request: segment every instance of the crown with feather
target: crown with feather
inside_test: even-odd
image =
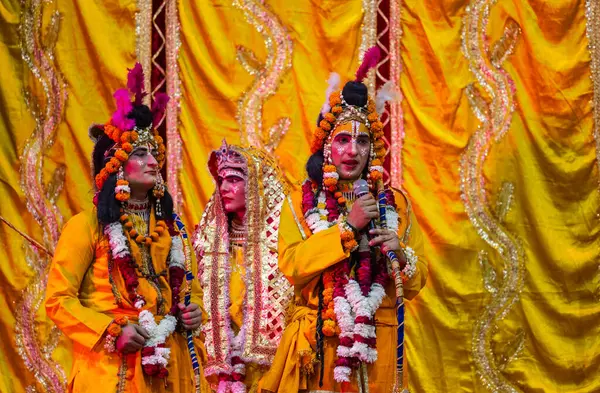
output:
[[[161,169],[164,164],[166,149],[162,138],[153,126],[159,123],[163,116],[169,99],[168,95],[161,93],[155,95],[152,109],[142,104],[142,100],[147,94],[144,88],[144,74],[141,64],[136,63],[134,67],[128,70],[127,87],[116,90],[114,94],[116,109],[107,123],[103,125],[93,124],[89,130],[89,136],[95,144],[93,155],[93,168],[96,190],[100,191],[109,177],[114,174],[121,173],[123,165],[128,159],[131,152],[138,147],[150,145],[157,151],[156,159]],[[122,202],[129,200],[130,192],[128,182],[123,179],[119,179],[115,191],[115,198]],[[155,188],[155,196],[159,198],[164,194],[164,189]]]
[[[337,129],[350,122],[359,122],[368,132],[371,139],[371,146],[368,179],[372,186],[383,178],[383,161],[387,152],[385,147],[383,126],[378,114],[384,111],[386,102],[397,98],[399,94],[392,82],[388,82],[379,90],[375,99],[368,95],[368,90],[363,82],[369,70],[377,65],[381,57],[381,53],[378,47],[372,47],[366,51],[362,62],[356,73],[356,79],[345,84],[342,90],[339,90],[340,78],[338,74],[332,73],[329,78],[326,99],[319,116],[318,125],[314,133],[311,149],[313,153],[323,150],[324,161],[323,168],[323,186],[331,191],[336,191],[339,177],[336,167],[331,163],[331,144]]]

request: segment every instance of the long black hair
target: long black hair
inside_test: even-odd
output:
[[[97,198],[97,214],[98,220],[101,224],[106,225],[118,221],[121,214],[121,204],[115,197],[115,189],[117,181],[117,174],[111,174],[108,178],[99,192]],[[92,156],[94,172],[95,177],[115,153],[107,154],[105,153],[114,147],[114,142],[107,135],[103,134],[98,137]],[[146,105],[138,105],[133,108],[128,117],[135,120],[136,127],[140,129],[149,127],[152,123],[152,113]],[[157,213],[157,219],[171,219],[173,212],[173,200],[166,189],[164,195],[160,200],[161,210],[160,217]],[[156,201],[151,188],[148,192],[149,199],[153,205]]]

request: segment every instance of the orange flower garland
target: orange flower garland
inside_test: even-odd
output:
[[[350,225],[346,221],[344,217],[339,223],[339,229],[340,227],[342,245],[345,252],[349,253],[353,251],[358,248],[358,244],[355,238],[355,234]]]
[[[144,236],[140,234],[133,228],[133,223],[129,220],[129,214],[123,213],[120,218],[121,223],[129,235],[130,239],[132,239],[137,243],[141,245],[146,245],[148,246],[154,242],[158,241],[160,235],[165,229],[167,227],[165,221],[161,220],[157,222],[154,231],[148,236]]]
[[[333,298],[334,284],[333,270],[329,270],[323,273],[323,283],[324,287],[323,294],[323,308],[322,312],[323,326],[322,330],[324,335],[330,337],[335,335],[338,331],[335,314]]]
[[[113,320],[106,330],[107,334],[104,347],[108,352],[116,352],[116,342],[118,338],[122,333],[122,327],[128,324],[129,321],[127,317],[119,317]]]
[[[328,165],[324,165],[323,169],[324,173],[324,178],[323,182],[325,187],[327,187],[330,191],[335,192],[337,185],[339,175],[337,173],[337,169],[335,165],[327,164]]]

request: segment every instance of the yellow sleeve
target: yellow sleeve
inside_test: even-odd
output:
[[[194,278],[191,285],[191,297],[190,302],[198,305],[202,312],[202,323],[208,320],[208,317],[204,307],[203,300],[203,289],[200,283],[198,275],[198,265],[196,259],[195,253],[191,244],[189,236],[186,245],[189,248],[191,256],[191,270]]]
[[[413,277],[404,283],[404,292],[405,298],[410,299],[414,298],[425,285],[428,273],[428,265],[424,248],[424,238],[415,216],[411,209],[409,216],[410,223],[408,235],[407,246],[413,249],[418,259],[416,267],[416,271]]]
[[[89,213],[80,213],[69,220],[65,226],[59,239],[49,273],[46,294],[45,307],[48,315],[62,332],[72,340],[91,350],[101,339],[112,318],[82,305],[78,297],[78,293],[86,272],[91,265],[95,257],[95,240],[96,232],[90,222]]]
[[[279,233],[279,268],[293,285],[302,285],[307,283],[317,275],[327,268],[343,260],[350,255],[343,250],[341,242],[340,231],[337,225],[316,234],[308,234],[308,239],[303,239],[296,217],[303,217],[299,215],[294,215],[288,199],[284,203],[281,213],[281,219]]]

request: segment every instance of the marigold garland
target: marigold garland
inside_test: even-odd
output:
[[[159,234],[163,232],[167,225],[165,221],[161,220],[157,221],[155,229],[149,236],[144,236],[140,234],[133,228],[133,224],[130,220],[129,215],[124,212],[120,217],[119,221],[127,231],[131,239],[133,239],[139,244],[149,245],[159,240]]]
[[[122,327],[128,324],[128,317],[118,317],[111,322],[107,329],[107,334],[105,338],[105,342],[104,347],[107,351],[107,352],[111,353],[116,351],[116,342],[118,338],[122,333]]]
[[[171,237],[171,248],[169,254],[169,285],[172,297],[172,309],[158,324],[153,314],[148,310],[142,309],[146,304],[145,298],[137,292],[140,275],[138,271],[139,265],[134,259],[125,233],[136,233],[134,229],[128,229],[130,221],[126,221],[127,215],[123,214],[120,221],[125,221],[127,223],[115,222],[104,227],[104,232],[108,238],[111,250],[110,254],[123,278],[130,301],[139,312],[138,317],[139,323],[148,333],[150,337],[144,344],[142,351],[142,368],[146,375],[164,378],[168,376],[167,366],[170,355],[170,351],[165,342],[174,331],[177,324],[176,314],[180,300],[180,289],[185,273],[185,262],[182,249],[183,245],[178,232],[170,221],[169,227],[163,220],[157,222],[156,229],[161,228],[158,233],[163,233],[167,228]],[[114,345],[116,338],[109,333],[104,347],[108,350],[115,350]],[[126,318],[117,318],[114,322],[122,326],[127,323]],[[110,328],[113,333],[117,333],[118,328]]]
[[[323,273],[323,283],[324,287],[323,292],[323,308],[322,312],[323,326],[323,335],[330,337],[335,335],[337,331],[337,326],[334,309],[333,296],[334,281],[333,272],[329,270]]]

